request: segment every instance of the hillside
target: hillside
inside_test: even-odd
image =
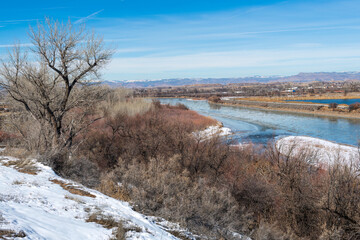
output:
[[[221,84],[225,85],[231,83],[257,83],[280,82],[298,82],[321,81],[335,81],[356,80],[360,80],[360,72],[315,72],[313,73],[300,73],[296,75],[288,76],[271,76],[267,77],[261,76],[244,77],[236,78],[182,78],[170,79],[150,80],[128,81],[105,81],[105,84],[114,87],[120,86],[130,88],[162,87],[175,86],[191,85],[202,84]]]
[[[83,239],[154,239],[173,240],[178,239],[166,231],[168,224],[174,229],[180,230],[177,225],[162,221],[162,226],[155,224],[155,218],[147,217],[132,210],[128,203],[119,201],[104,195],[97,191],[86,188],[74,182],[63,179],[55,174],[50,168],[33,161],[22,161],[9,157],[2,157],[0,167],[0,239],[54,239],[58,240]]]

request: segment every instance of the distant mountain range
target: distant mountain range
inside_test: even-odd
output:
[[[322,81],[333,81],[356,80],[360,80],[360,72],[316,72],[312,73],[300,73],[296,75],[288,76],[270,76],[266,77],[262,76],[258,76],[235,78],[184,78],[153,80],[125,81],[105,81],[104,83],[110,86],[114,87],[123,86],[121,87],[134,88],[161,87],[178,86],[190,85],[205,84],[220,84],[224,85],[232,83],[258,83],[281,82],[299,82]]]

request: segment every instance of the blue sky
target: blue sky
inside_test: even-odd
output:
[[[0,14],[0,57],[5,55],[6,49],[15,42],[28,43],[27,28],[47,16],[55,19],[66,20],[70,18],[75,24],[84,23],[104,37],[105,41],[117,49],[112,61],[104,72],[103,79],[108,80],[132,80],[193,77],[237,77],[257,75],[288,75],[300,72],[337,71],[360,71],[360,4],[358,0],[312,0],[275,1],[207,0],[129,0],[108,1],[78,0],[47,1],[7,1],[1,3]]]

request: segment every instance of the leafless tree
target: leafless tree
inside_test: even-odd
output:
[[[9,51],[7,59],[1,60],[0,71],[0,85],[7,93],[11,100],[19,107],[29,114],[43,126],[48,126],[51,134],[51,148],[69,146],[77,133],[82,130],[84,126],[79,127],[78,123],[89,119],[89,113],[83,110],[93,104],[93,101],[101,96],[102,92],[96,83],[100,77],[100,71],[109,61],[113,53],[111,49],[106,48],[102,39],[92,32],[87,31],[84,26],[75,26],[70,22],[64,23],[46,18],[43,23],[39,22],[36,28],[30,28],[29,35],[32,44],[31,48],[23,48],[18,45]]]

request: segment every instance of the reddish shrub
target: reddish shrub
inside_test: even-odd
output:
[[[208,101],[217,103],[221,101],[221,98],[217,96],[212,96],[210,97],[209,97]]]
[[[334,109],[336,109],[338,106],[338,104],[334,102],[335,103],[330,103],[329,106],[329,108]]]
[[[18,139],[18,136],[14,135],[16,134],[11,134],[4,131],[0,131],[0,143],[4,143],[9,141],[12,140]]]
[[[351,111],[356,110],[360,108],[360,103],[356,102],[357,103],[350,104],[349,107],[349,111]]]

